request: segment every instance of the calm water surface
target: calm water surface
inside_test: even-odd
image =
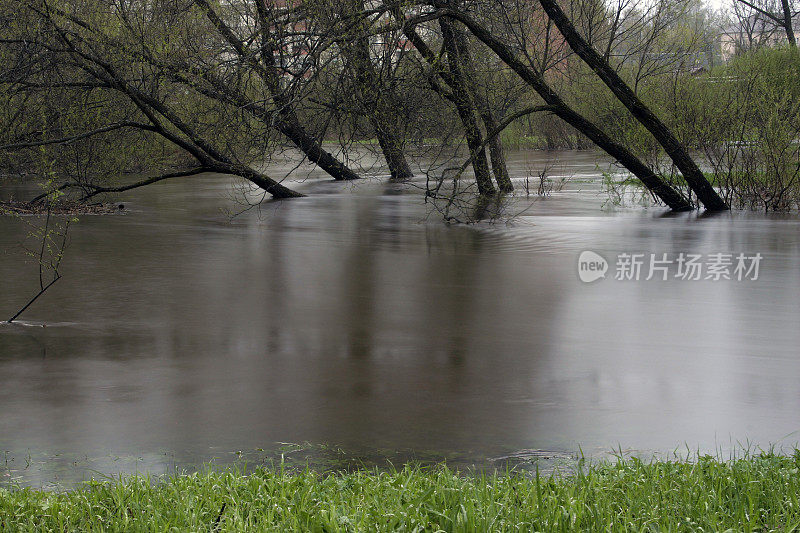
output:
[[[30,484],[68,483],[101,473],[170,470],[209,460],[232,461],[237,451],[274,450],[282,443],[329,443],[348,450],[461,457],[476,463],[524,449],[602,455],[615,447],[641,454],[666,453],[683,446],[706,452],[742,444],[792,446],[800,437],[800,218],[734,213],[706,218],[689,215],[665,217],[662,209],[607,209],[598,183],[605,164],[594,153],[513,153],[512,175],[535,173],[548,158],[559,157],[562,164],[553,171],[575,178],[563,190],[543,199],[515,198],[511,210],[522,212],[508,221],[449,227],[428,210],[418,188],[373,179],[354,184],[332,183],[315,171],[293,185],[310,197],[266,204],[231,219],[226,210],[241,209],[229,179],[215,175],[160,184],[124,195],[125,215],[83,217],[72,229],[62,280],[14,326],[0,326],[0,469],[0,483],[15,480]],[[614,281],[614,258],[624,253],[762,253],[763,259],[757,281]],[[0,314],[7,318],[37,290],[36,265],[24,263],[18,247],[27,230],[19,220],[0,217]],[[613,261],[606,279],[584,285],[577,276],[577,258],[582,250],[593,250]]]

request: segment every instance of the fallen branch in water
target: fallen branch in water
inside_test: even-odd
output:
[[[56,275],[47,285],[43,286],[37,294],[11,318],[7,320],[7,323],[11,324],[26,310],[43,294],[54,284],[61,278],[60,274],[56,274]]]
[[[41,243],[38,253],[28,251],[30,255],[37,256],[38,260],[39,281],[40,291],[32,298],[7,321],[8,325],[12,323],[62,277],[59,270],[67,242],[67,237],[70,222],[69,218],[63,225],[55,224],[55,228],[51,227],[51,221],[52,213],[50,208],[52,202],[48,201],[47,215],[44,226],[41,230]],[[45,274],[48,270],[52,272],[52,279],[45,285]],[[62,238],[56,247],[52,237],[53,232]]]

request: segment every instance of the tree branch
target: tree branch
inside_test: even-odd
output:
[[[42,141],[28,142],[20,142],[0,146],[0,151],[7,151],[56,144],[67,144],[99,134],[117,130],[127,127],[142,129],[152,131],[157,131],[154,127],[149,125],[135,122],[120,122],[114,124],[72,136]]]
[[[767,17],[780,26],[785,28],[785,22],[782,18],[778,17],[766,10],[755,5],[747,0],[735,0],[747,6],[761,14]]]
[[[73,185],[84,189],[89,188],[93,191],[81,197],[81,201],[85,201],[92,197],[102,193],[123,192],[158,182],[163,180],[180,177],[186,177],[213,170],[206,167],[196,167],[188,170],[169,173],[148,178],[128,185],[116,187],[105,187],[90,185],[73,184]]]
[[[499,123],[495,129],[488,133],[478,149],[473,151],[469,158],[460,166],[454,177],[456,179],[461,176],[466,169],[486,146],[505,129],[516,120],[527,115],[538,112],[549,112],[554,113],[558,110],[555,106],[547,105],[541,106],[533,106],[525,108],[510,115],[505,118]]]

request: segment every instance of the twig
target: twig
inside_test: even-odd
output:
[[[41,289],[37,295],[36,295],[23,307],[12,317],[6,322],[10,324],[15,320],[28,308],[45,292],[55,283],[62,277],[57,273],[53,280]]]

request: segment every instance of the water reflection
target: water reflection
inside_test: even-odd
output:
[[[572,154],[565,173],[582,179],[545,199],[519,198],[513,208],[523,213],[507,223],[448,226],[429,216],[416,188],[373,181],[343,186],[312,177],[294,185],[315,195],[290,202],[270,203],[230,220],[221,210],[231,184],[223,177],[208,176],[189,182],[164,183],[126,197],[126,215],[84,218],[74,228],[61,282],[25,318],[32,326],[0,326],[0,450],[8,450],[18,465],[26,457],[60,457],[37,470],[15,469],[29,483],[69,478],[64,465],[77,461],[104,472],[164,469],[219,457],[229,461],[232,451],[274,447],[276,442],[334,443],[350,449],[401,450],[487,459],[527,448],[595,453],[620,445],[645,451],[668,451],[683,444],[709,451],[738,439],[763,444],[797,440],[786,435],[800,429],[799,299],[800,225],[796,219],[736,213],[707,218],[690,215],[662,217],[663,210],[602,210],[598,187],[587,182],[600,174],[592,154]],[[575,268],[577,255],[587,248],[609,257],[622,252],[661,253],[761,252],[765,258],[759,282],[579,282]],[[0,311],[7,314],[36,287],[36,269],[22,266],[18,255],[0,255]],[[12,251],[25,230],[18,220],[0,218],[0,248]],[[523,174],[544,155],[511,154],[515,175]]]

